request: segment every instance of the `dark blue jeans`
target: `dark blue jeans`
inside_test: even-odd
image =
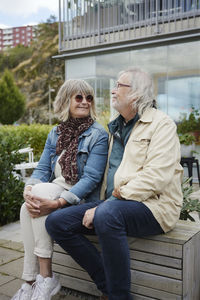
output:
[[[102,293],[108,295],[110,300],[127,300],[132,299],[130,292],[130,280],[131,282],[130,266],[129,249],[127,241],[127,236],[140,237],[163,233],[162,229],[149,209],[142,202],[123,200],[114,200],[110,201],[100,201],[73,206],[58,210],[50,214],[46,221],[46,228],[51,237],[66,251],[73,257],[73,259],[87,271]],[[98,206],[95,212],[94,221],[94,229],[90,230],[82,225],[82,221],[85,211],[96,206]],[[102,250],[102,255],[94,246],[83,234],[96,234],[98,236],[100,245]]]

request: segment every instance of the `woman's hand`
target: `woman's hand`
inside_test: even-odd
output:
[[[29,213],[32,218],[36,218],[42,216],[47,215],[53,211],[58,208],[58,202],[56,201],[52,201],[48,199],[39,197],[33,195],[31,191],[32,191],[32,186],[26,186],[23,194],[27,209]]]
[[[84,215],[82,223],[86,228],[91,229],[93,228],[93,222],[95,211],[97,207],[92,208],[87,210],[86,211]]]
[[[26,206],[29,213],[32,218],[40,217],[40,205],[39,201],[36,200],[34,195],[32,194],[28,196],[26,200]]]
[[[42,198],[37,196],[32,195],[31,200],[27,200],[26,203],[27,208],[31,216],[32,217],[34,218],[43,216],[47,215],[58,208],[58,203],[57,201],[53,201],[46,198]]]
[[[31,195],[32,195],[31,190],[32,190],[32,186],[25,186],[24,190],[23,195],[25,202],[29,199],[30,199]]]
[[[38,203],[34,201],[32,191],[31,193],[32,189],[32,186],[26,186],[23,193],[24,201],[25,199],[27,209],[31,217],[38,217],[40,212]]]

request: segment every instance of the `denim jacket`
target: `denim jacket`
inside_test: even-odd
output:
[[[64,198],[68,202],[72,204],[76,204],[83,200],[86,202],[99,200],[100,187],[101,183],[107,160],[108,148],[108,134],[102,126],[95,121],[88,129],[79,136],[77,159],[78,175],[79,181],[68,191],[66,190],[61,193],[60,197]],[[52,182],[55,177],[54,173],[56,162],[58,158],[56,154],[56,145],[58,137],[57,126],[55,126],[48,135],[45,146],[37,167],[30,178],[25,185],[33,185],[42,182]]]

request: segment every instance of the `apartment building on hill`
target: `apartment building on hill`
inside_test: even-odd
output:
[[[20,44],[25,46],[29,46],[31,42],[35,37],[35,33],[36,27],[34,26],[29,25],[27,26],[16,27],[1,29],[0,27],[0,51],[6,50],[6,49],[15,47],[16,46]]]

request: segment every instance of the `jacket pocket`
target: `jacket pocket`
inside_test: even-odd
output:
[[[135,139],[131,141],[131,154],[129,153],[131,155],[131,159],[135,165],[140,166],[138,167],[143,167],[144,163],[146,159],[147,153],[149,147],[150,141],[150,139]],[[130,145],[129,146],[130,148]]]
[[[79,151],[77,155],[78,172],[79,180],[83,174],[84,168],[87,162],[88,156],[88,152],[85,152]]]

